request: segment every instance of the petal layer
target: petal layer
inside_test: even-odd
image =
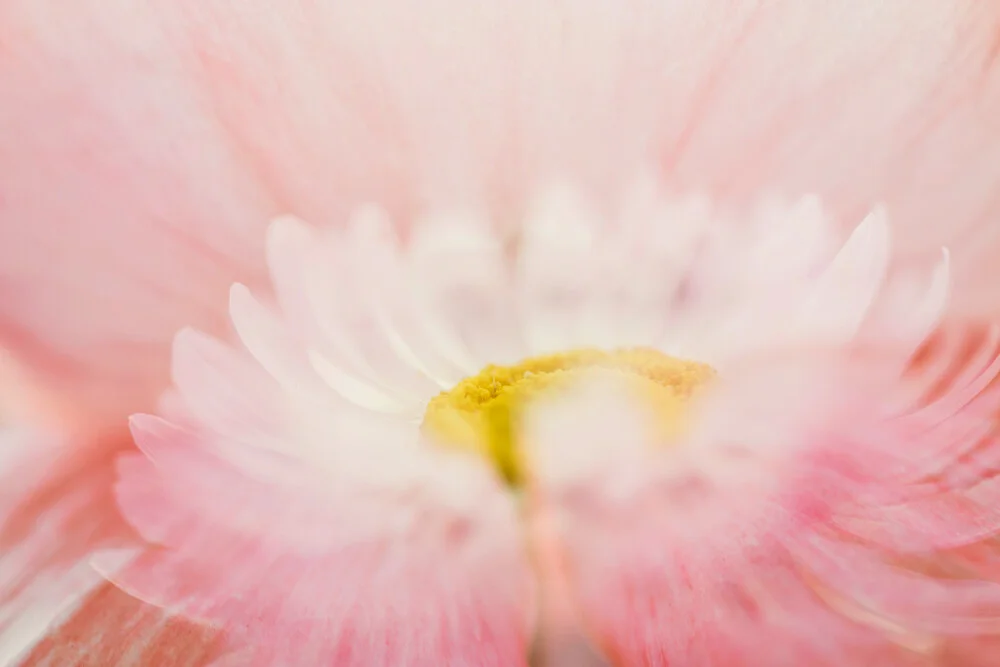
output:
[[[232,316],[245,348],[239,349],[190,330],[177,335],[173,371],[177,391],[170,420],[140,415],[132,418],[134,437],[144,455],[124,456],[119,463],[118,503],[128,520],[151,545],[123,569],[112,570],[120,556],[109,552],[97,564],[117,584],[139,599],[223,628],[230,643],[240,650],[228,659],[243,665],[328,664],[363,667],[374,665],[523,665],[531,626],[531,589],[513,502],[484,462],[473,456],[441,449],[423,439],[413,421],[354,404],[344,396],[344,373],[324,361],[321,353],[302,346],[310,326],[297,327],[295,293],[283,290],[281,277],[291,272],[275,246],[272,266],[286,318],[277,317],[242,288],[232,291]],[[359,336],[353,342],[370,346],[373,336]],[[339,323],[351,335],[363,333]]]
[[[654,162],[670,185],[736,200],[755,198],[763,187],[792,195],[817,191],[845,221],[885,201],[912,253],[935,252],[943,242],[953,246],[962,310],[996,308],[991,266],[995,266],[1000,104],[996,5],[974,0],[895,0],[877,3],[681,1],[481,2],[438,0],[417,7],[391,0],[364,3],[160,0],[136,6],[92,0],[72,4],[15,0],[0,9],[2,150],[0,160],[0,337],[70,400],[110,419],[149,405],[166,381],[169,339],[182,324],[221,332],[220,299],[232,279],[251,280],[261,272],[260,232],[269,216],[284,210],[318,222],[341,219],[360,202],[375,200],[404,220],[431,207],[482,205],[501,219],[519,215],[531,191],[554,177],[569,177],[601,196],[613,192],[643,164]]]
[[[204,667],[213,660],[227,654],[216,630],[173,617],[158,608],[130,597],[108,582],[99,587],[61,624],[57,627],[29,653],[18,667],[143,667],[154,665],[158,667]]]
[[[114,473],[113,461],[125,443],[80,441],[76,439],[9,429],[0,430],[0,664],[10,664],[30,651],[35,643],[44,638],[51,626],[75,611],[87,596],[102,584],[102,578],[90,565],[90,557],[99,550],[132,545],[136,539],[117,511],[111,492]],[[101,637],[94,637],[95,646],[101,642]]]

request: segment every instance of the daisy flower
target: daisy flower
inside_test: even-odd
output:
[[[997,348],[995,274],[1000,98],[995,13],[991,3],[915,0],[872,3],[671,1],[295,2],[37,2],[0,6],[0,363],[4,452],[0,453],[0,662],[30,665],[580,665],[751,664],[991,665],[997,653],[993,447]]]
[[[873,211],[845,241],[814,200],[766,204],[738,225],[702,201],[670,198],[640,183],[609,221],[564,188],[541,195],[521,224],[504,233],[473,215],[432,214],[412,227],[404,243],[378,208],[362,208],[342,230],[317,231],[288,218],[272,223],[266,244],[276,303],[268,308],[240,284],[231,291],[230,314],[240,344],[233,346],[188,329],[174,340],[172,391],[158,416],[134,416],[131,427],[141,453],[121,459],[116,494],[123,515],[151,546],[138,553],[103,553],[95,562],[118,586],[145,601],[222,628],[244,650],[231,659],[247,665],[527,665],[532,643],[558,663],[575,616],[604,658],[614,665],[935,664],[950,643],[996,632],[1000,600],[996,568],[957,553],[1000,532],[994,422],[1000,396],[988,387],[1000,368],[995,331],[947,387],[934,391],[940,368],[903,377],[907,362],[937,325],[948,295],[947,255],[921,273],[889,269],[890,231],[883,212]]]

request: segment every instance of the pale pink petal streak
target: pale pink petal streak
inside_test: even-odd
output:
[[[328,481],[303,469],[294,488],[281,481],[262,483],[211,452],[197,434],[183,432],[153,418],[135,419],[136,439],[151,458],[131,457],[121,461],[118,499],[127,517],[155,547],[112,579],[127,591],[147,601],[225,627],[234,643],[248,642],[255,651],[252,665],[310,664],[375,665],[462,665],[473,659],[495,666],[520,664],[525,649],[526,619],[518,610],[524,603],[512,518],[486,496],[475,510],[442,506],[418,487],[372,487],[343,475]],[[365,448],[365,442],[348,442],[341,446]],[[382,460],[382,467],[394,467],[397,461]]]
[[[56,623],[75,613],[88,596],[105,582],[90,564],[90,559],[98,550],[132,545],[136,539],[117,511],[111,492],[114,459],[125,443],[113,440],[94,441],[8,426],[0,430],[0,664],[17,664],[17,660],[28,655]],[[97,647],[105,638],[97,634],[91,639]]]
[[[0,98],[0,133],[4,138],[0,165],[0,338],[31,365],[33,373],[73,409],[76,417],[105,424],[154,403],[167,378],[170,336],[186,323],[222,332],[226,288],[234,279],[255,280],[262,276],[261,240],[266,218],[280,204],[228,138],[198,75],[198,51],[176,11],[116,2],[68,7],[17,0],[0,8]]]

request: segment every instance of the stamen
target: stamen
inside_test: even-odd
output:
[[[519,486],[523,478],[523,461],[518,439],[519,423],[525,407],[541,398],[567,387],[586,373],[605,372],[624,377],[655,410],[665,438],[675,437],[681,429],[686,406],[696,390],[715,376],[715,370],[705,364],[673,358],[653,349],[634,348],[611,351],[585,349],[532,358],[512,366],[488,366],[476,375],[463,380],[451,390],[440,394],[430,401],[425,413],[422,429],[425,434],[446,445],[476,452],[491,461],[500,475],[512,486]]]

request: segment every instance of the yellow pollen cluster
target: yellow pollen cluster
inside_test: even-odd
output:
[[[584,373],[596,371],[613,373],[623,378],[651,403],[666,436],[676,435],[683,421],[684,410],[694,391],[714,377],[715,372],[709,365],[674,358],[646,347],[611,351],[585,349],[532,358],[513,366],[488,366],[477,375],[466,378],[449,391],[440,394],[430,401],[421,427],[427,435],[444,444],[475,452],[487,458],[511,486],[519,486],[522,481],[524,464],[518,442],[521,414],[527,405],[544,394],[549,395],[581,378]]]

